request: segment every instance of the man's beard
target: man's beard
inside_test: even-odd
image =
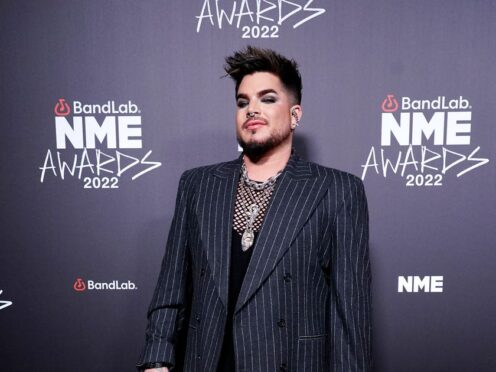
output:
[[[260,159],[264,154],[278,146],[286,140],[287,140],[291,133],[289,131],[286,133],[279,133],[273,134],[267,139],[263,141],[254,141],[246,142],[242,139],[240,135],[237,135],[237,140],[243,151],[250,159],[255,160]]]

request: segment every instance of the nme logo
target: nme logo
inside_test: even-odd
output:
[[[105,144],[106,147],[112,149],[119,148],[128,149],[135,148],[137,149],[142,148],[141,116],[135,114],[140,113],[138,106],[131,101],[125,104],[118,105],[113,101],[109,101],[103,105],[95,104],[83,104],[78,101],[73,101],[73,111],[72,124],[67,117],[71,112],[71,108],[64,98],[60,98],[54,107],[56,138],[57,149],[67,149],[67,141],[76,149],[95,149],[98,143]],[[96,114],[102,114],[106,115],[99,123]]]
[[[88,104],[75,100],[70,102],[64,98],[59,98],[53,107],[54,119],[55,144],[56,150],[48,149],[43,165],[39,168],[41,172],[40,183],[44,182],[46,176],[51,174],[63,180],[69,176],[84,181],[84,188],[95,189],[107,189],[118,188],[124,174],[131,176],[131,180],[135,180],[145,174],[161,166],[161,162],[151,161],[150,157],[152,149],[143,154],[142,121],[141,110],[137,104],[130,100],[124,103],[117,103],[113,100],[109,100],[102,104]]]
[[[429,293],[443,293],[443,288],[444,280],[443,276],[426,276],[422,277],[418,276],[398,276],[398,292],[401,293],[405,292],[412,293],[424,292]]]
[[[73,289],[77,292],[91,291],[95,290],[97,291],[104,290],[117,291],[136,290],[139,288],[133,282],[129,280],[125,282],[121,282],[117,280],[114,280],[110,282],[96,282],[88,279],[86,283],[82,278],[77,278],[73,285]]]
[[[421,145],[432,137],[434,145],[466,145],[470,144],[471,123],[471,111],[453,111],[456,110],[466,110],[470,108],[469,101],[461,96],[457,99],[447,101],[445,97],[439,97],[434,100],[412,100],[408,97],[403,97],[401,106],[402,110],[399,122],[392,113],[397,111],[399,106],[398,102],[393,94],[389,94],[383,102],[381,106],[383,111],[382,116],[381,146],[390,146],[392,137],[395,139],[400,146]],[[435,110],[430,118],[421,110]]]
[[[461,95],[455,98],[449,98],[445,96],[438,96],[432,99],[416,99],[406,96],[398,98],[393,94],[387,94],[380,104],[380,145],[371,147],[365,163],[361,165],[363,169],[361,178],[364,180],[368,172],[373,172],[386,178],[392,174],[406,179],[405,186],[442,186],[448,174],[453,173],[458,178],[488,163],[489,159],[479,155],[481,147],[473,144],[472,135],[473,126],[472,119],[472,105],[468,98]]]

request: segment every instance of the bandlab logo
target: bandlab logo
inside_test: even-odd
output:
[[[481,148],[471,143],[472,123],[472,105],[466,97],[460,96],[453,98],[442,96],[429,99],[414,99],[405,96],[398,100],[394,94],[387,94],[380,106],[382,111],[381,118],[380,147],[372,146],[362,167],[362,181],[371,170],[385,178],[391,175],[398,175],[406,179],[406,186],[442,186],[448,174],[453,173],[458,178],[488,163],[490,159],[478,155]]]
[[[0,310],[2,310],[12,305],[14,303],[11,301],[0,301]],[[3,292],[3,290],[0,290],[0,296]]]
[[[121,282],[118,280],[114,280],[110,282],[96,282],[92,280],[87,280],[86,284],[82,278],[77,278],[73,285],[74,290],[77,292],[83,292],[87,290],[90,291],[96,290],[97,291],[104,290],[117,291],[136,290],[139,288],[133,282],[129,280],[125,282]]]
[[[78,278],[77,278],[75,283],[74,283],[73,287],[75,291],[81,292],[86,290],[86,285],[83,280],[84,279]]]
[[[41,172],[40,183],[44,182],[45,178],[51,175],[62,180],[72,177],[83,181],[84,188],[103,189],[119,188],[123,175],[130,175],[131,180],[135,180],[149,172],[161,166],[161,162],[149,160],[152,150],[143,154],[142,125],[141,111],[136,103],[130,100],[124,103],[118,103],[110,99],[102,104],[87,104],[76,100],[71,103],[64,98],[59,98],[54,107],[55,136],[56,150],[48,149],[43,163],[39,168]]]
[[[70,107],[66,101],[62,98],[60,98],[56,104],[54,108],[54,112],[56,116],[65,116],[69,115],[71,111],[70,108]]]
[[[397,111],[398,107],[399,107],[398,102],[394,96],[393,94],[388,94],[386,98],[383,102],[381,107],[383,112],[393,112]]]

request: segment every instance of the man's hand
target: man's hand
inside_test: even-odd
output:
[[[166,367],[162,367],[160,368],[156,368],[146,369],[145,372],[169,372],[169,369]]]

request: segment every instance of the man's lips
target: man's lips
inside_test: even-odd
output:
[[[260,119],[250,119],[252,120],[247,120],[243,125],[244,128],[248,130],[252,130],[257,128],[261,126],[263,126],[267,124],[264,120]]]

